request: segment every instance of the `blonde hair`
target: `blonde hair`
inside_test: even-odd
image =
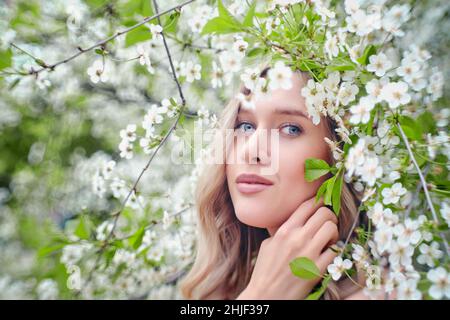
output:
[[[197,253],[193,266],[181,282],[180,287],[182,295],[187,299],[235,299],[248,285],[261,242],[270,235],[267,230],[246,225],[238,220],[235,214],[227,183],[225,159],[224,155],[223,164],[207,164],[199,178],[195,194],[196,209],[198,216]],[[350,185],[344,182],[341,197],[341,208],[338,225],[339,235],[340,240],[344,240],[350,231],[357,214],[358,203],[360,197]],[[234,97],[225,108],[219,118],[220,132],[216,139],[227,139],[221,141],[230,141],[230,130],[226,130],[234,127],[240,103]],[[338,288],[334,283],[330,283],[323,297],[325,299],[340,299]],[[325,119],[331,140],[340,141],[334,129],[336,125],[331,118],[327,117]],[[223,146],[222,154],[225,155],[227,146],[214,140],[211,147]],[[241,84],[241,92],[248,95],[250,91]],[[260,73],[263,77],[267,74],[268,67]],[[308,76],[302,72],[302,77]]]

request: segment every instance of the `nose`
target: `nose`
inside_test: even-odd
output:
[[[271,147],[270,138],[270,134],[268,129],[259,127],[250,136],[245,136],[245,140],[243,149],[241,151],[241,158],[245,163],[252,164],[270,165],[270,151]]]

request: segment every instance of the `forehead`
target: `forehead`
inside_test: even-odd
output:
[[[255,110],[249,110],[239,107],[239,114],[255,113],[260,115],[277,113],[286,114],[298,115],[307,117],[307,112],[304,98],[301,94],[301,90],[306,83],[307,79],[298,72],[294,72],[291,78],[292,83],[292,87],[287,90],[280,88],[268,91],[267,93],[259,94],[253,97],[255,104]],[[281,110],[285,112],[278,112]]]

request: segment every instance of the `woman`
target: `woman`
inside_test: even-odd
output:
[[[223,138],[233,134],[231,146],[225,144],[226,160],[224,164],[209,164],[200,178],[196,192],[196,201],[199,225],[198,251],[194,265],[181,284],[182,293],[186,299],[304,299],[321,279],[305,280],[295,277],[290,271],[289,262],[297,257],[306,256],[315,262],[322,274],[337,255],[329,246],[346,238],[357,215],[359,196],[350,186],[344,183],[341,201],[341,211],[338,220],[332,211],[323,205],[323,200],[315,204],[314,197],[321,183],[329,177],[324,176],[314,182],[307,182],[304,177],[304,166],[306,158],[320,158],[331,164],[333,160],[329,147],[324,138],[339,141],[333,121],[328,117],[315,126],[307,115],[304,99],[300,93],[308,78],[305,73],[293,72],[290,89],[275,89],[255,97],[255,109],[243,108],[239,99],[233,99],[223,111],[220,121]],[[366,298],[356,280],[347,278],[336,284],[330,284],[323,297],[327,299]],[[261,141],[263,133],[277,128],[279,133],[277,151]],[[263,170],[268,170],[277,155],[277,171],[270,175],[262,175]],[[241,93],[248,97],[253,93],[241,85]],[[259,185],[250,183],[259,182],[244,174],[254,174],[261,179]],[[267,79],[268,67],[259,75]],[[225,145],[215,142],[214,147]]]

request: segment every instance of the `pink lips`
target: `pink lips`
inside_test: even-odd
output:
[[[273,182],[260,176],[253,174],[242,174],[237,177],[236,181],[237,185],[237,189],[241,192],[247,194],[256,193],[264,190],[268,188],[272,185],[273,185]]]

